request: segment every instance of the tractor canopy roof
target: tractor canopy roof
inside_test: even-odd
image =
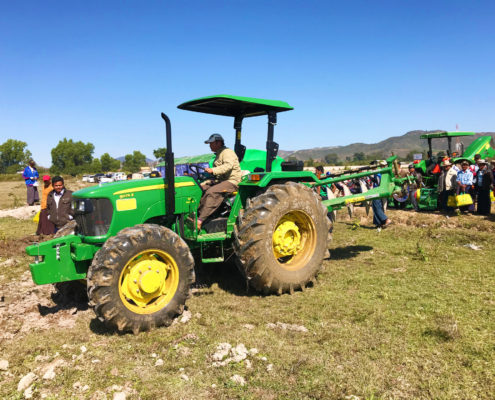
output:
[[[235,117],[249,117],[267,115],[269,111],[280,112],[294,110],[288,103],[281,101],[226,95],[215,95],[213,96],[203,97],[180,104],[178,107],[180,109],[205,113],[219,115]]]
[[[428,134],[424,134],[419,137],[422,139],[429,139],[444,138],[449,137],[468,136],[472,136],[476,134],[473,132],[452,132],[442,131],[444,132],[440,132]]]

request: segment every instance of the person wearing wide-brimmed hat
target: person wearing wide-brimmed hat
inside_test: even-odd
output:
[[[438,202],[438,207],[440,211],[450,211],[451,207],[447,207],[448,197],[455,194],[457,176],[456,172],[452,167],[452,163],[448,160],[444,160],[441,164],[442,172],[439,178],[438,185],[438,191],[439,195]]]
[[[470,164],[467,160],[463,160],[461,164],[461,170],[457,174],[457,185],[456,194],[468,194],[472,197],[472,191],[474,179],[472,171],[469,168]],[[460,208],[461,211],[474,211],[474,201],[472,205],[462,206]]]
[[[476,185],[478,196],[477,213],[483,215],[489,215],[491,206],[490,196],[490,192],[493,188],[495,184],[492,170],[488,166],[488,162],[481,158],[478,162],[479,170],[477,173],[477,178]]]

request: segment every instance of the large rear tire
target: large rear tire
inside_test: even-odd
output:
[[[194,281],[194,260],[187,245],[176,233],[162,226],[151,224],[145,224],[123,229],[118,235],[107,240],[95,256],[88,272],[88,297],[97,317],[111,327],[121,331],[131,331],[136,333],[160,326],[168,326],[176,316],[183,312],[185,303],[190,294],[190,288]]]
[[[249,200],[243,213],[238,219],[235,229],[235,249],[239,264],[253,288],[267,294],[273,293],[280,294],[305,288],[308,283],[314,281],[322,266],[322,261],[328,253],[328,245],[331,238],[331,223],[327,216],[327,210],[323,205],[319,196],[311,189],[304,185],[292,182],[270,186],[263,194]]]

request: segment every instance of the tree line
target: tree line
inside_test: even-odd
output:
[[[122,163],[105,152],[100,158],[93,157],[94,147],[93,143],[84,143],[80,141],[64,138],[51,150],[52,164],[49,169],[52,174],[62,174],[75,175],[83,173],[104,173],[120,169],[131,173],[140,171],[141,167],[146,166],[146,156],[139,151],[135,150],[130,154],[126,154]],[[26,166],[32,155],[28,148],[27,143],[19,140],[9,139],[0,145],[0,173],[5,174],[10,174],[15,173]],[[153,151],[156,158],[160,160],[165,158],[166,148],[158,148]]]

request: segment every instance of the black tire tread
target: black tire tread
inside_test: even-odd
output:
[[[188,246],[176,233],[165,227],[153,224],[142,224],[131,227],[125,228],[116,235],[108,239],[96,254],[87,274],[87,288],[90,305],[94,310],[96,316],[108,326],[122,332],[131,331],[136,334],[141,331],[149,330],[155,327],[170,325],[175,317],[183,312],[185,302],[190,296],[190,289],[195,280],[194,267],[194,260]],[[152,314],[135,314],[124,306],[118,294],[118,281],[122,269],[131,256],[137,253],[136,249],[144,249],[149,242],[157,243],[175,250],[177,264],[179,268],[179,286],[172,300],[162,309]]]
[[[313,190],[305,185],[294,182],[287,182],[283,184],[276,184],[268,187],[266,191],[246,202],[246,207],[238,219],[234,231],[234,249],[237,256],[236,261],[239,269],[243,270],[250,285],[256,290],[268,294],[274,294],[293,293],[297,290],[302,290],[310,283],[314,283],[317,275],[321,269],[323,257],[329,257],[328,248],[332,239],[331,232],[332,224],[327,215],[327,210],[321,201],[321,197]],[[283,281],[273,270],[265,257],[269,246],[264,245],[265,241],[271,239],[267,235],[273,212],[287,202],[291,198],[297,198],[311,204],[314,209],[313,218],[321,222],[320,233],[325,235],[325,244],[319,246],[315,253],[319,252],[315,256],[318,260],[312,260],[314,267],[306,273],[295,272],[294,277],[295,281]]]

